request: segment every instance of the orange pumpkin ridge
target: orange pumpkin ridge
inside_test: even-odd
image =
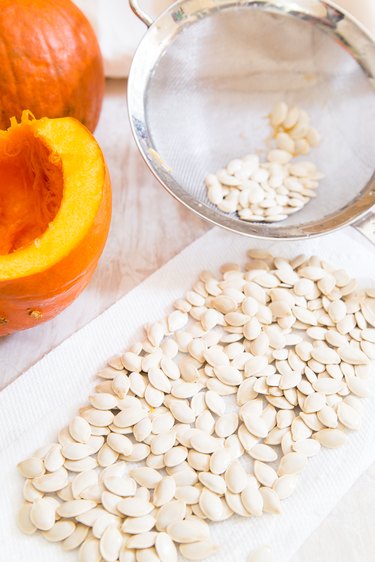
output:
[[[90,132],[76,120],[72,118],[29,120],[25,114],[22,123],[13,123],[9,131],[0,131],[0,336],[37,325],[55,316],[73,301],[87,285],[94,271],[105,244],[109,228],[111,215],[111,191],[109,175],[101,150]],[[7,192],[14,194],[8,198]],[[10,205],[4,204],[9,199]]]
[[[22,110],[29,108],[36,118],[72,116],[79,120],[93,132],[99,119],[104,90],[103,62],[97,40],[91,25],[81,11],[69,0],[0,0],[0,129],[8,128],[11,116],[21,119]]]

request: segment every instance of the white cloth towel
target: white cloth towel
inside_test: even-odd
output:
[[[15,515],[21,501],[23,480],[16,472],[15,464],[30,455],[38,448],[55,440],[57,431],[68,423],[79,407],[86,403],[88,394],[92,388],[95,372],[103,366],[107,358],[122,351],[136,339],[141,325],[162,318],[170,309],[170,304],[189,289],[202,269],[217,270],[222,263],[233,262],[244,263],[246,250],[250,247],[267,247],[276,255],[294,256],[301,253],[318,255],[355,275],[364,286],[374,286],[375,255],[373,246],[352,228],[321,238],[300,242],[277,242],[253,241],[215,228],[200,238],[100,316],[64,342],[0,393],[0,541],[2,562],[77,562],[77,554],[64,552],[59,545],[47,543],[41,536],[25,537],[15,527]],[[337,450],[323,450],[309,461],[294,495],[283,502],[284,515],[245,519],[234,517],[222,523],[212,525],[213,536],[222,547],[214,562],[245,562],[247,555],[253,548],[265,544],[271,544],[277,562],[287,562],[359,477],[375,459],[375,419],[372,398],[364,401],[363,427],[357,432],[350,433],[348,444]],[[356,557],[344,562],[366,562]]]
[[[101,47],[104,59],[106,76],[111,77],[124,77],[128,75],[132,58],[137,46],[146,30],[144,24],[132,13],[127,0],[73,0],[83,10],[91,22],[97,34]],[[350,12],[375,36],[375,0],[336,0],[336,4]],[[141,5],[152,17],[156,17],[170,4],[170,0],[139,0]]]

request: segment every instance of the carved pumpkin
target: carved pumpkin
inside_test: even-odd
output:
[[[109,176],[101,150],[90,132],[78,121],[72,118],[34,120],[27,111],[23,113],[21,124],[12,119],[12,126],[6,131],[0,131],[0,336],[34,326],[55,316],[74,300],[87,284],[93,273],[106,241],[111,217],[111,192]]]

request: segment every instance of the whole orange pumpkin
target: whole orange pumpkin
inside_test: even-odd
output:
[[[28,108],[36,118],[72,116],[81,121],[91,132],[95,129],[101,109],[104,86],[103,64],[99,47],[94,32],[85,16],[70,0],[0,0],[0,129],[8,128],[11,116],[21,119],[22,110]]]
[[[70,117],[34,120],[27,111],[23,113],[21,124],[12,119],[12,126],[6,131],[0,131],[0,336],[37,325],[55,316],[74,300],[87,284],[93,274],[107,237],[111,215],[111,189],[109,176],[102,152],[92,134],[77,120]]]

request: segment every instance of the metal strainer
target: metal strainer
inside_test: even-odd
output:
[[[358,22],[332,4],[317,0],[182,0],[175,3],[153,22],[139,7],[135,0],[130,0],[131,8],[149,28],[135,54],[128,82],[128,104],[131,123],[137,144],[151,171],[171,194],[194,212],[213,223],[238,233],[262,238],[295,239],[327,233],[361,219],[362,229],[372,231],[373,215],[364,216],[375,203],[375,43]],[[325,175],[318,188],[318,197],[282,223],[249,223],[222,212],[208,201],[203,180],[208,173],[215,172],[232,159],[254,152],[264,144],[269,132],[266,116],[275,103],[282,100],[306,109],[322,137],[322,143],[309,157]]]

